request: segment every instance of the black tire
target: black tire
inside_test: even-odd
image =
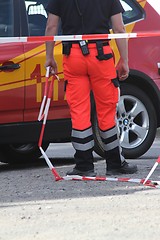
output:
[[[117,112],[117,122],[120,132],[120,140],[123,151],[125,158],[129,158],[132,159],[137,158],[144,154],[151,146],[155,138],[156,134],[157,126],[157,122],[155,110],[151,101],[146,94],[142,90],[135,86],[129,84],[123,83],[121,87],[121,96],[120,101],[118,105]],[[93,110],[92,115],[92,122],[94,135],[95,145],[95,152],[100,156],[104,157],[104,152],[101,139],[100,137],[97,123],[96,112],[97,111]],[[125,138],[127,140],[125,143]],[[134,111],[135,108],[135,113]]]
[[[27,144],[6,144],[0,145],[0,160],[1,162],[13,164],[18,163],[22,164],[26,163],[30,163],[35,161],[37,159],[42,155],[37,144],[33,143],[29,143]],[[50,143],[43,143],[42,147],[44,151],[48,148],[49,144]]]

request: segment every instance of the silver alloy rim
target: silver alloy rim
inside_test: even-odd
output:
[[[128,149],[132,149],[137,147],[141,144],[143,143],[146,138],[149,131],[149,117],[146,108],[142,102],[138,99],[137,98],[130,95],[125,95],[120,97],[120,100],[118,104],[117,111],[117,122],[119,129],[121,146],[124,148]]]

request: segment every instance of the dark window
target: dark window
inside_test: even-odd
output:
[[[125,11],[123,14],[123,18],[124,24],[128,24],[130,23],[139,21],[144,19],[145,17],[145,13],[144,9],[139,5],[141,4],[138,4],[136,0],[120,0],[121,3]]]
[[[26,8],[26,10],[28,21],[29,35],[32,36],[41,36],[45,34],[45,31],[47,19],[47,14],[45,10],[45,5],[44,7],[43,1],[31,1],[25,0]],[[47,2],[46,0],[45,3]]]
[[[0,3],[0,37],[9,37],[13,36],[13,9],[12,11],[13,7],[12,2],[11,0],[1,0]]]

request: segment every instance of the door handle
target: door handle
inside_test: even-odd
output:
[[[20,68],[20,64],[16,64],[12,63],[14,64],[1,65],[0,68],[1,71],[14,70],[19,69]]]

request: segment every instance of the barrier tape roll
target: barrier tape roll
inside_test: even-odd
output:
[[[134,38],[155,37],[160,37],[160,31],[155,31],[151,32],[152,31],[148,32],[130,33],[106,34],[96,34],[78,35],[68,35],[50,36],[37,36],[19,37],[0,37],[0,44],[17,42],[17,43],[36,42],[56,41],[70,41],[89,40],[111,39]]]

